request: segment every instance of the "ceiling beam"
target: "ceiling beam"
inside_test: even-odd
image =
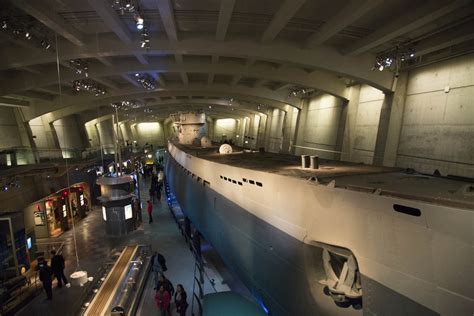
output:
[[[148,65],[149,63],[148,58],[142,54],[136,53],[134,54],[137,59],[140,63],[144,65]]]
[[[125,61],[117,65],[110,67],[97,65],[89,70],[89,77],[96,78],[146,72],[168,73],[179,73],[185,83],[187,78],[182,75],[188,73],[221,74],[233,76],[244,76],[273,81],[280,81],[283,76],[286,81],[294,84],[317,89],[333,95],[347,99],[347,91],[344,83],[336,75],[315,71],[310,74],[299,68],[290,67],[281,71],[269,65],[260,64],[244,67],[240,64],[232,63],[222,63],[214,65],[198,63],[186,62],[181,65],[172,61],[152,62],[147,65],[142,65],[135,61]],[[44,71],[42,75],[38,75],[18,76],[13,79],[0,80],[0,95],[12,94],[21,91],[33,89],[40,87],[51,85],[57,82],[57,72],[52,66],[48,71]],[[63,82],[71,81],[77,78],[76,74],[68,71],[61,75]]]
[[[30,105],[31,104],[27,101],[14,99],[2,97],[0,97],[0,106],[9,107],[13,107],[28,108]]]
[[[19,70],[25,71],[29,73],[36,74],[41,74],[41,71],[35,69],[31,67],[21,67],[23,68],[19,68]]]
[[[47,6],[44,5],[38,1],[15,0],[11,3],[19,8],[42,23],[49,28],[74,44],[78,46],[84,46],[85,43],[83,34],[75,30],[72,26],[68,24],[57,14]]]
[[[263,79],[258,79],[253,86],[254,88],[261,87],[269,80]]]
[[[221,2],[218,20],[216,32],[216,40],[221,41],[225,39],[233,11],[235,3],[235,0],[221,0]]]
[[[256,88],[239,86],[231,87],[226,84],[215,84],[211,86],[204,84],[191,84],[187,86],[173,84],[169,84],[166,88],[162,88],[152,91],[144,91],[143,88],[122,89],[115,95],[109,95],[98,97],[88,94],[72,96],[63,96],[63,104],[54,103],[32,104],[32,110],[25,113],[25,122],[39,116],[49,113],[48,118],[53,121],[59,118],[90,109],[96,109],[106,105],[124,100],[132,100],[136,99],[157,97],[168,98],[172,96],[203,96],[215,98],[222,98],[231,96],[235,99],[256,104],[263,104],[267,106],[276,108],[286,111],[289,105],[294,107],[301,108],[301,99],[289,97],[287,91],[276,91],[265,88]]]
[[[410,11],[408,11],[393,21],[388,23],[383,27],[377,30],[342,51],[347,54],[360,54],[368,51],[373,48],[381,45],[395,38],[415,30],[448,14],[468,4],[472,3],[472,0],[456,0],[454,1],[449,1],[440,5],[439,1],[428,1],[425,5]]]
[[[269,25],[262,35],[261,41],[264,43],[268,43],[274,40],[275,38],[291,19],[305,2],[307,0],[285,0],[273,17]]]
[[[130,77],[130,75],[125,73],[126,74],[122,74],[122,77],[130,83],[136,87],[141,88],[142,88],[142,87],[138,81],[133,78]]]
[[[214,81],[214,77],[216,75],[213,73],[209,73],[208,75],[208,79],[207,83],[208,85],[212,85]]]
[[[186,72],[180,72],[180,76],[182,81],[185,86],[187,86],[189,84],[189,80]]]
[[[108,79],[99,77],[94,77],[94,80],[110,89],[114,90],[118,90],[120,89],[119,85],[115,83]]]
[[[32,99],[37,100],[50,102],[54,100],[54,96],[45,94],[40,92],[32,91],[25,91],[14,95],[17,96]]]
[[[393,72],[377,72],[371,71],[374,61],[374,57],[371,53],[355,56],[344,56],[336,48],[325,46],[318,46],[312,49],[303,49],[295,44],[286,42],[271,43],[266,45],[257,42],[252,38],[248,37],[230,38],[225,41],[216,41],[207,37],[192,36],[184,38],[177,42],[171,42],[162,36],[153,33],[154,45],[146,54],[153,55],[167,55],[177,53],[184,53],[194,55],[201,55],[232,56],[242,58],[252,57],[263,61],[268,60],[274,63],[283,63],[297,67],[312,69],[317,69],[331,75],[335,74],[357,80],[370,85],[385,92],[392,91]],[[80,58],[108,57],[130,55],[136,52],[141,52],[138,41],[130,44],[124,44],[113,34],[104,34],[101,38],[102,45],[98,48],[95,38],[90,40],[86,46],[79,50],[73,45],[64,41],[60,42],[61,57],[65,60]],[[29,51],[22,51],[12,47],[0,50],[0,70],[54,62],[57,58],[48,52],[39,51],[33,59]]]
[[[104,65],[107,66],[113,66],[113,64],[110,60],[105,57],[96,57],[96,59]]]
[[[178,64],[183,64],[183,55],[181,54],[174,54],[175,59]]]
[[[417,56],[421,56],[437,51],[456,45],[469,41],[474,39],[474,21],[464,26],[451,29],[426,40],[422,41],[414,47],[415,52]]]
[[[99,0],[88,0],[89,5],[94,9],[108,27],[112,31],[120,38],[120,40],[126,43],[131,43],[133,39],[132,33],[130,31],[127,26],[120,18],[110,4],[109,1]]]
[[[306,40],[305,47],[309,48],[320,45],[341,31],[355,22],[366,14],[380,4],[381,0],[351,0],[348,4],[343,7],[340,11],[329,20],[325,22],[323,26]]]
[[[165,87],[166,83],[162,76],[163,75],[158,74],[160,73],[155,73],[155,79],[159,84],[160,87]]]
[[[156,0],[160,14],[162,22],[165,28],[165,30],[169,40],[173,41],[177,41],[178,39],[177,29],[175,20],[173,7],[171,1],[172,0]]]
[[[295,84],[287,83],[281,83],[277,85],[272,89],[277,90],[282,90],[287,89],[293,86]]]
[[[241,79],[242,77],[241,75],[237,75],[233,77],[230,84],[232,86],[236,86]]]

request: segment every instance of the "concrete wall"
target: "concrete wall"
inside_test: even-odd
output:
[[[305,122],[300,128],[301,137],[299,137],[297,145],[305,148],[296,148],[295,153],[299,155],[304,154],[317,155],[324,158],[335,159],[336,154],[327,152],[308,149],[309,148],[336,151],[338,133],[340,125],[341,116],[344,105],[342,100],[330,95],[321,95],[309,100],[308,104],[304,106],[302,115],[306,115]]]
[[[220,141],[225,137],[227,140],[232,139],[236,142],[236,136],[239,132],[237,130],[237,125],[238,125],[236,120],[231,118],[227,118],[225,119],[216,119],[214,122],[214,134],[213,132],[215,142],[216,141]],[[238,137],[242,137],[241,132]]]
[[[22,146],[22,143],[14,111],[16,109],[9,107],[0,107],[0,135],[1,133],[0,142],[0,148],[8,148]]]
[[[360,91],[360,95],[353,133],[354,133],[354,142],[352,145],[353,154],[352,155],[351,160],[355,162],[362,162],[368,164],[372,163],[378,129],[378,127],[380,116],[380,112],[385,96],[381,91],[367,85],[363,85]]]
[[[437,168],[442,174],[451,174],[474,177],[474,54],[431,65],[414,70],[409,73],[408,85],[397,159],[397,166],[413,168],[420,171],[431,173]]]
[[[157,122],[143,122],[135,125],[137,136],[137,140],[141,146],[145,144],[145,143],[152,144],[155,146],[164,146],[165,143],[164,138],[164,133],[163,128],[161,123]]]

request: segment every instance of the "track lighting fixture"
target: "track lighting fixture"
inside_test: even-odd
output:
[[[83,76],[88,77],[88,63],[84,60],[78,59],[74,59],[69,61],[69,65],[75,70],[76,74],[81,75],[85,75]]]
[[[398,74],[402,63],[413,59],[416,57],[415,50],[407,44],[398,45],[394,48],[383,52],[377,55],[374,66],[373,65],[372,70],[377,70],[382,71],[387,69]]]
[[[107,93],[106,89],[94,81],[90,79],[79,79],[81,80],[77,80],[73,81],[73,90],[77,92],[81,91],[85,91],[93,93],[96,97],[104,95]]]
[[[135,79],[141,84],[144,89],[149,90],[154,90],[156,87],[156,83],[155,81],[150,75],[146,74],[142,74],[136,73],[135,75]]]

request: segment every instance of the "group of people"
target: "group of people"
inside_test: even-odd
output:
[[[156,173],[154,171],[151,177],[150,189],[149,190],[150,199],[154,202],[155,198],[156,197],[159,203],[161,199],[161,192],[163,185],[163,173],[160,169],[160,171]]]
[[[181,284],[178,284],[175,290],[170,280],[165,277],[164,272],[167,271],[166,262],[165,258],[156,251],[152,257],[152,270],[154,274],[155,292],[155,302],[162,316],[171,316],[171,305],[173,295],[176,311],[181,316],[185,316],[188,305],[186,292]]]
[[[64,273],[65,263],[64,257],[60,254],[53,250],[51,252],[52,257],[51,262],[51,266],[49,266],[46,260],[42,257],[38,258],[39,277],[47,296],[47,300],[52,300],[52,283],[54,276],[57,280],[57,287],[62,289],[63,281],[66,287],[71,287]]]

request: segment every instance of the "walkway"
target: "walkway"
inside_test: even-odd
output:
[[[125,245],[140,244],[151,244],[154,250],[161,252],[166,257],[168,269],[166,275],[174,285],[182,284],[188,294],[188,302],[191,306],[191,301],[194,273],[194,258],[177,227],[163,197],[162,202],[154,204],[154,222],[149,225],[146,210],[146,201],[148,197],[148,182],[142,187],[143,217],[144,222],[138,230],[125,237],[111,237],[106,235],[101,211],[98,207],[76,226],[76,234],[79,258],[80,268],[87,271],[89,275],[94,275],[98,268],[109,261],[113,252],[120,252]],[[78,298],[83,296],[86,287],[70,287],[72,288],[53,289],[53,302],[45,301],[44,291],[16,314],[22,316],[33,315],[71,315],[71,311],[79,310],[81,302]],[[76,267],[74,248],[73,233],[71,229],[58,238],[42,239],[41,243],[54,242],[64,242],[63,253],[66,259],[66,275],[72,274]],[[138,310],[137,315],[156,315],[157,311],[154,301],[153,281],[153,274],[149,275],[141,303]],[[218,270],[222,271],[223,267],[219,267],[214,273],[219,274]],[[189,309],[187,314],[191,315]],[[210,292],[209,288],[205,292]]]

